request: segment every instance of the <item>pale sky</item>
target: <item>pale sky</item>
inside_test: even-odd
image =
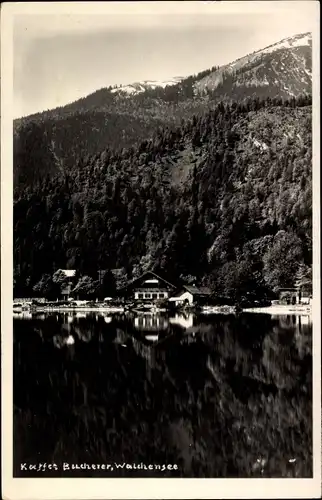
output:
[[[115,4],[120,8],[113,11],[111,6],[101,12],[76,11],[77,3],[70,7],[69,14],[63,12],[59,3],[56,8],[36,11],[39,4],[33,4],[33,9],[24,14],[14,15],[14,116],[17,117],[67,104],[100,88],[116,84],[127,84],[142,80],[165,80],[175,76],[187,76],[217,65],[225,64],[288,36],[311,31],[315,28],[317,11],[311,8],[316,2],[276,2],[184,2],[180,5],[176,2],[146,2],[142,9],[136,9],[140,2],[133,2],[134,6]],[[170,3],[178,7],[174,11]],[[155,4],[164,9],[154,8]]]

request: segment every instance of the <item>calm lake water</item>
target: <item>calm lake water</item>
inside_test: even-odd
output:
[[[90,313],[38,314],[21,313],[14,316],[14,475],[18,476],[171,477],[312,477],[312,326],[308,316],[274,317],[266,314],[216,315],[131,316]],[[163,471],[117,467],[126,464],[177,465],[177,469]],[[26,470],[29,465],[47,464],[45,471]],[[109,470],[99,469],[96,465],[111,464]],[[82,465],[82,469],[71,469],[72,464]],[[85,464],[94,464],[95,469],[88,470]],[[63,470],[63,463],[68,463],[70,468]]]

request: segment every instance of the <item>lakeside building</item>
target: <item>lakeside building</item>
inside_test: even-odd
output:
[[[188,305],[191,306],[197,302],[200,304],[205,303],[210,297],[212,293],[210,289],[206,287],[199,287],[192,285],[184,285],[181,290],[176,293],[176,294],[169,298],[169,303],[174,305],[176,307],[184,305]]]
[[[279,303],[284,305],[309,304],[311,303],[312,295],[312,285],[307,284],[298,287],[288,288],[279,288]]]
[[[138,278],[129,283],[118,292],[125,297],[136,301],[140,300],[147,301],[163,300],[168,299],[171,294],[175,291],[176,286],[169,282],[152,271],[148,271],[142,275]]]

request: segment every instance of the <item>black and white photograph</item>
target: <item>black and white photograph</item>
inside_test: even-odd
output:
[[[321,495],[320,355],[319,234],[319,159],[315,141],[319,139],[319,99],[314,81],[319,78],[319,2],[277,2],[85,2],[8,4],[3,10],[12,59],[2,61],[9,99],[3,99],[2,141],[9,161],[2,159],[2,196],[2,221],[2,306],[8,326],[2,328],[6,401],[6,439],[11,447],[5,466],[14,484],[29,479],[3,498],[29,500],[40,478],[48,480],[47,498],[67,498],[66,489],[55,490],[57,478],[69,479],[70,498],[98,498],[86,486],[76,494],[72,487],[79,479],[107,480],[127,480],[128,494],[104,491],[111,498],[217,498],[216,481],[205,497],[205,480],[233,480],[236,498],[243,495],[239,480],[248,480],[249,495],[265,498],[269,490],[251,480],[280,480],[280,496],[292,496],[291,491],[312,499]],[[145,479],[159,480],[154,496],[145,496]],[[176,490],[161,491],[167,479],[178,480]],[[137,492],[132,479],[141,480]]]

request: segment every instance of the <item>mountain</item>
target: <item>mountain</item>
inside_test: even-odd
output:
[[[239,101],[254,97],[287,98],[311,92],[312,76],[312,60],[311,56],[312,38],[310,32],[289,38],[221,67],[215,67],[183,79],[178,77],[166,82],[145,81],[128,85],[101,89],[86,97],[68,105],[14,121],[14,182],[16,186],[33,183],[45,175],[51,176],[62,170],[67,172],[77,167],[82,158],[97,154],[108,146],[114,150],[138,146],[142,140],[152,137],[160,128],[168,127],[172,129],[179,126],[182,120],[203,114],[216,106],[218,102],[226,102]]]
[[[284,39],[279,42],[237,60],[230,64],[223,66],[196,82],[194,86],[196,94],[206,91],[215,91],[219,98],[225,95],[236,98],[246,95],[265,95],[286,97],[299,95],[304,92],[311,92],[312,78],[312,33],[305,33]]]
[[[89,276],[95,285],[98,269],[118,269],[125,281],[150,268],[172,280],[196,281],[215,290],[218,295],[234,301],[271,296],[280,287],[293,286],[300,268],[308,272],[312,261],[312,134],[311,125],[312,107],[310,97],[286,100],[278,99],[253,99],[243,103],[220,103],[203,114],[183,121],[179,127],[162,129],[151,139],[142,141],[138,146],[117,152],[109,148],[83,159],[71,171],[59,170],[54,177],[48,177],[16,191],[14,207],[14,238],[15,294],[30,294],[34,286],[39,290],[50,278],[55,269],[78,269],[81,274]]]
[[[121,95],[122,94],[131,96],[136,95],[150,89],[163,88],[170,86],[175,85],[179,83],[183,80],[183,77],[175,77],[165,81],[147,80],[138,82],[132,84],[115,86],[111,90],[112,93]]]

